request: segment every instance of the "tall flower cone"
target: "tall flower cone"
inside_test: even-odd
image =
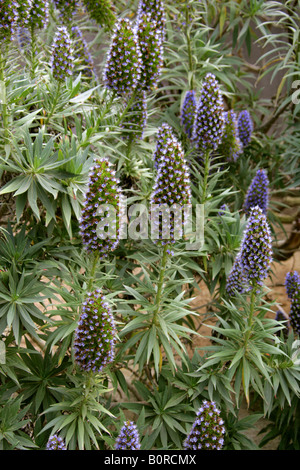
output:
[[[29,29],[35,30],[38,29],[44,29],[47,25],[49,21],[49,1],[47,0],[37,0],[33,2],[32,7],[30,12],[30,16],[28,21],[28,25]]]
[[[195,91],[194,90],[190,90],[186,92],[181,111],[181,115],[180,116],[181,120],[181,124],[185,133],[188,137],[190,140],[192,137],[193,128],[195,116],[197,104]]]
[[[216,150],[221,143],[224,130],[224,107],[220,87],[218,82],[213,74],[209,73],[205,77],[202,87],[196,110],[192,139],[196,147],[201,153],[212,150]]]
[[[233,266],[227,278],[226,283],[226,289],[227,293],[231,296],[234,296],[236,292],[243,293],[247,290],[248,281],[246,276],[241,265],[240,254],[239,252],[234,262]]]
[[[151,17],[150,13],[141,14],[140,20],[135,28],[141,54],[141,74],[139,83],[143,90],[150,91],[156,88],[159,76],[160,78],[163,61],[163,48],[161,38],[156,25],[158,24]]]
[[[291,303],[289,315],[290,324],[292,328],[294,331],[294,333],[300,337],[300,287],[297,287],[294,292],[291,301]]]
[[[115,446],[115,450],[140,450],[141,447],[140,442],[139,434],[137,428],[134,422],[127,420],[129,421],[125,421],[116,440]]]
[[[13,0],[0,0],[0,41],[10,41],[14,36],[17,27],[18,13],[18,6],[19,6],[17,2]]]
[[[262,210],[263,214],[267,215],[268,205],[268,199],[269,187],[268,189],[269,182],[268,178],[267,173],[264,169],[259,169],[257,172],[250,185],[246,195],[243,207],[244,212],[249,215],[252,207],[258,206]]]
[[[289,299],[292,299],[294,295],[297,290],[300,290],[300,276],[298,272],[296,271],[291,271],[286,274],[285,283],[286,292]]]
[[[115,173],[109,161],[105,158],[95,160],[94,165],[90,173],[89,181],[81,216],[80,225],[81,234],[83,242],[88,252],[97,252],[101,257],[105,257],[116,248],[119,242],[119,223],[120,211],[119,207],[120,199],[120,191]],[[111,209],[113,218],[115,217],[107,231],[103,230],[100,234],[97,229],[101,223],[103,225],[109,224],[108,218],[101,212],[98,211],[103,207]]]
[[[28,24],[30,16],[30,14],[32,6],[32,0],[24,0],[20,1],[20,0],[16,2],[17,4],[18,17],[17,20],[18,27],[26,27]]]
[[[243,147],[244,148],[248,146],[251,140],[253,129],[254,128],[252,119],[248,110],[244,110],[239,113],[238,120],[238,132],[239,138],[242,143]]]
[[[120,95],[130,94],[135,90],[139,83],[141,75],[141,54],[136,34],[133,29],[130,21],[126,18],[122,18],[116,23],[110,47],[106,58],[106,62],[103,73],[103,80],[107,88],[111,89]]]
[[[153,159],[155,167],[157,170],[161,160],[163,160],[164,155],[167,141],[168,139],[172,139],[176,136],[174,136],[172,127],[168,124],[167,123],[163,123],[158,130],[156,140],[156,146],[155,150],[153,154]]]
[[[83,0],[83,3],[91,19],[95,20],[96,23],[103,27],[107,27],[108,29],[112,29],[116,21],[115,9],[110,0]]]
[[[218,151],[224,156],[227,161],[232,162],[236,161],[242,152],[242,144],[238,136],[238,131],[237,118],[235,113],[232,109],[224,113],[224,131],[222,137],[221,143],[218,149]]]
[[[79,0],[67,0],[69,1],[61,0],[54,0],[54,3],[56,7],[59,11],[59,16],[61,19],[63,23],[68,23],[72,22],[73,18],[79,7]]]
[[[204,400],[197,412],[197,417],[192,426],[191,430],[183,444],[183,448],[186,450],[221,450],[224,444],[224,436],[225,432],[224,422],[220,416],[220,410],[217,408],[215,403]]]
[[[160,36],[162,43],[165,39],[166,31],[165,33],[166,20],[164,4],[162,0],[139,0],[137,15],[137,23],[144,21],[142,20],[144,13],[149,14],[151,19],[156,22],[156,28]]]
[[[66,27],[62,26],[63,27],[59,27],[55,35],[52,46],[51,61],[51,68],[53,77],[59,82],[64,82],[66,78],[72,75],[72,71],[74,67],[74,61],[72,44],[71,39]]]
[[[87,297],[82,306],[82,310],[74,338],[74,355],[75,361],[82,370],[88,372],[100,373],[106,365],[113,361],[116,339],[116,331],[114,319],[110,308],[104,297],[98,288],[95,292],[88,293]]]
[[[81,31],[76,25],[71,28],[71,37],[73,41],[74,47],[74,56],[75,60],[77,60],[80,67],[80,71],[84,77],[92,78],[95,73],[94,70],[94,63],[91,55],[89,51],[87,43]]]
[[[176,221],[176,213],[179,218],[184,206],[191,203],[191,186],[189,170],[184,157],[184,153],[178,140],[173,136],[167,139],[160,149],[160,155],[157,156],[159,162],[154,187],[150,198],[151,210],[151,217],[155,214],[162,213],[162,225],[157,218],[152,221],[157,231],[156,244],[166,245],[175,243],[176,239],[181,238],[183,233],[183,223],[178,224]],[[171,213],[172,206],[177,209],[169,216],[164,212],[168,207]],[[165,229],[169,232],[165,234]]]

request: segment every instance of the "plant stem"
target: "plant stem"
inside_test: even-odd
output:
[[[209,149],[205,151],[205,156],[204,173],[203,178],[202,193],[202,197],[201,202],[203,205],[206,201],[207,197],[207,183],[209,174],[210,166],[210,151]]]
[[[157,325],[157,319],[160,309],[161,297],[163,288],[164,278],[167,263],[168,257],[168,252],[167,254],[168,246],[169,245],[165,245],[163,249],[163,253],[161,265],[160,274],[158,283],[158,287],[156,297],[155,303],[156,307],[154,312],[153,319],[152,323],[156,325]]]
[[[190,88],[192,90],[193,90],[194,84],[193,62],[192,55],[191,43],[189,25],[189,15],[188,2],[186,2],[185,15],[185,33],[186,37],[188,54],[189,68],[189,72],[191,73]]]
[[[9,137],[8,114],[7,109],[6,94],[5,73],[6,53],[6,49],[4,54],[3,55],[0,48],[0,75],[1,91],[2,117],[3,125],[4,145],[8,144],[9,142],[8,135]]]
[[[248,330],[245,337],[245,345],[244,343],[245,352],[246,354],[247,348],[247,347],[251,332],[253,323],[253,319],[255,310],[255,306],[256,302],[255,301],[256,299],[254,287],[252,287],[252,289],[250,297],[250,311],[248,321]]]
[[[91,269],[90,274],[89,281],[87,287],[88,292],[90,292],[92,289],[94,282],[95,274],[99,257],[99,252],[95,252],[93,256],[93,260]]]
[[[119,126],[125,116],[127,112],[130,108],[132,105],[137,94],[137,87],[133,92],[129,100],[128,101],[126,106],[123,112],[118,120],[116,124],[116,126]]]
[[[47,117],[45,121],[45,127],[49,122],[49,121],[53,115],[58,101],[60,89],[61,88],[61,84],[62,83],[58,82],[56,92],[54,98],[52,107],[50,112]]]

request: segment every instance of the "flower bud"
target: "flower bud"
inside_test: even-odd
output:
[[[238,133],[240,141],[241,141],[244,148],[250,143],[253,130],[253,123],[250,114],[248,110],[244,110],[239,113],[238,120]]]
[[[114,26],[116,19],[115,13],[115,9],[112,4],[110,0],[83,0],[83,3],[91,19],[95,20],[96,23],[103,27],[106,27],[110,29]]]
[[[140,444],[140,440],[138,431],[136,426],[134,422],[130,421],[125,421],[116,440],[115,446],[115,450],[140,450],[141,445]]]
[[[74,343],[74,355],[75,361],[83,371],[90,371],[96,373],[100,373],[104,367],[113,361],[116,339],[116,332],[114,319],[108,304],[98,288],[95,292],[88,293],[87,297],[83,303],[80,317],[77,328],[75,332]]]
[[[222,137],[221,143],[218,149],[218,153],[219,152],[225,157],[227,161],[232,162],[236,161],[239,156],[242,152],[242,145],[238,136],[238,132],[237,119],[235,112],[232,110],[228,110],[230,111],[224,112],[224,131]]]
[[[234,296],[236,292],[243,293],[247,290],[248,281],[246,276],[241,265],[240,258],[240,253],[239,253],[236,258],[234,262],[233,266],[227,278],[226,283],[226,290],[228,295],[230,296]]]
[[[259,169],[256,174],[251,183],[247,192],[245,200],[243,207],[244,212],[248,215],[250,214],[251,208],[257,206],[261,209],[263,214],[267,215],[268,205],[268,196],[269,188],[268,190],[269,181],[267,176],[267,172],[263,169]]]
[[[288,298],[292,299],[294,295],[297,290],[300,290],[300,276],[298,272],[296,271],[293,272],[291,271],[286,274],[285,283],[286,290]]]
[[[225,431],[224,422],[220,416],[220,410],[216,407],[215,403],[204,400],[201,407],[197,410],[197,417],[192,426],[191,430],[183,444],[183,448],[186,450],[221,450],[224,444],[224,437]]]
[[[186,92],[181,111],[181,124],[186,135],[191,139],[192,137],[193,128],[196,110],[197,104],[196,98],[194,89]]]
[[[55,435],[50,436],[47,443],[46,450],[56,450],[58,451],[63,450],[67,450],[64,440],[60,437],[58,435],[54,434]]]
[[[72,71],[74,67],[74,63],[73,50],[70,37],[66,27],[62,26],[63,27],[59,27],[55,35],[52,46],[51,63],[51,68],[53,77],[59,82],[63,82],[68,76],[72,75]]]
[[[103,79],[106,87],[115,91],[120,95],[130,93],[132,93],[138,85],[141,75],[141,54],[137,37],[132,28],[130,21],[126,17],[119,20],[115,26],[111,44],[107,55],[105,67],[103,73]]]

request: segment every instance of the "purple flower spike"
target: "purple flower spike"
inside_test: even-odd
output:
[[[297,271],[291,272],[293,271],[286,273],[285,284],[286,290],[288,298],[292,299],[296,291],[300,289],[300,276],[298,272]]]
[[[290,324],[292,328],[294,331],[294,333],[300,337],[300,288],[298,285],[294,292],[291,301],[290,311],[289,316]]]
[[[155,150],[153,154],[153,159],[155,167],[157,170],[161,160],[163,160],[165,152],[165,148],[167,144],[167,140],[175,138],[172,127],[166,123],[163,123],[159,129],[158,129],[156,141],[156,146]]]
[[[270,229],[265,216],[260,208],[257,206],[251,209],[246,229],[244,235],[241,247],[240,260],[241,267],[247,277],[250,287],[259,290],[259,288],[268,274],[272,260],[272,242]]]
[[[72,75],[72,71],[74,67],[74,63],[73,50],[70,36],[65,26],[63,26],[58,28],[53,41],[52,47],[51,64],[52,74],[55,79],[60,82],[64,82],[66,78]]]
[[[26,27],[28,24],[30,16],[30,14],[32,6],[32,0],[23,0],[17,2],[18,17],[17,21],[18,25],[18,27]]]
[[[254,126],[250,114],[248,110],[244,110],[239,113],[238,120],[238,133],[240,141],[241,141],[244,148],[250,144],[251,138]]]
[[[92,78],[94,73],[94,63],[90,53],[86,42],[80,29],[76,26],[71,28],[72,39],[74,43],[74,57],[78,62],[80,66],[80,70],[83,76],[88,78]]]
[[[59,11],[59,16],[63,23],[68,23],[72,22],[73,18],[79,7],[79,0],[54,0],[55,5],[56,7]]]
[[[160,36],[162,43],[165,39],[165,30],[166,20],[165,13],[164,4],[162,0],[139,0],[137,15],[137,25],[143,21],[142,18],[145,13],[150,15],[152,21],[156,22],[156,29]]]
[[[214,75],[210,73],[205,76],[205,80],[202,86],[199,100],[197,105],[192,138],[196,148],[200,150],[201,153],[207,150],[216,150],[221,143],[222,137],[224,130],[224,106],[219,84]]]
[[[75,332],[74,341],[74,353],[75,361],[81,370],[99,373],[103,370],[103,368],[114,360],[114,355],[116,339],[116,330],[113,316],[108,304],[99,289],[94,292],[88,294],[86,300],[83,302],[81,315]]]
[[[195,90],[191,90],[186,92],[181,111],[181,124],[183,128],[186,135],[191,139],[192,137],[193,128],[194,122],[197,103],[196,99]]]
[[[234,262],[233,266],[227,278],[226,285],[226,290],[229,296],[234,296],[236,292],[243,293],[247,291],[248,281],[246,276],[241,265],[240,258],[240,252],[236,258]]]
[[[136,33],[134,31],[130,22],[126,17],[118,21],[115,27],[110,47],[107,55],[105,67],[103,73],[103,79],[106,87],[116,92],[120,95],[129,94],[135,90],[139,83],[141,76],[141,67],[142,63],[141,54]]]
[[[16,30],[18,18],[18,8],[19,6],[17,1],[11,0],[0,0],[0,41],[10,41],[14,36]]]
[[[92,19],[98,24],[103,27],[108,27],[106,28],[111,29],[115,23],[116,19],[115,13],[115,9],[112,4],[110,0],[83,0],[83,3],[91,19]]]
[[[249,215],[252,207],[257,206],[262,210],[263,214],[267,215],[268,205],[268,194],[269,190],[268,188],[269,182],[267,173],[264,169],[259,169],[256,174],[251,183],[248,190],[243,207],[244,212]]]
[[[232,109],[224,113],[224,132],[222,136],[222,140],[218,150],[226,159],[227,161],[232,162],[236,161],[242,152],[242,144],[238,136],[238,131],[237,118],[235,113]]]
[[[83,243],[89,253],[96,251],[100,253],[100,257],[105,257],[118,246],[119,241],[120,197],[121,190],[118,185],[119,181],[116,179],[115,172],[107,159],[96,159],[93,167],[91,171],[80,222],[80,229]],[[105,216],[108,210],[110,212],[109,217]],[[103,230],[99,232],[99,225]],[[109,218],[112,216],[113,221]]]
[[[56,450],[58,451],[63,450],[67,450],[64,440],[60,437],[57,435],[55,434],[51,436],[50,437],[47,443],[46,449],[49,450]]]
[[[134,422],[130,421],[126,421],[122,427],[118,436],[116,440],[115,446],[115,450],[140,450],[141,447],[140,442],[139,434],[136,426]]]
[[[49,1],[47,0],[35,0],[32,5],[32,7],[30,13],[30,17],[28,23],[28,27],[31,29],[43,29],[47,26],[49,19]]]
[[[216,407],[215,403],[204,400],[197,412],[197,416],[188,435],[183,444],[183,448],[186,450],[222,450],[224,443],[224,437],[225,431],[224,422],[220,415],[220,410]]]

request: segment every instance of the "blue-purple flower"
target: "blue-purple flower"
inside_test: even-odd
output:
[[[264,279],[268,276],[268,274],[272,260],[272,241],[270,229],[266,217],[257,205],[250,210],[250,214],[244,234],[240,252],[240,264],[244,274],[247,278],[250,288],[254,288],[255,290],[259,290],[259,286],[263,284]]]
[[[70,23],[73,19],[73,18],[79,7],[79,0],[54,0],[54,1],[56,7],[59,11],[59,16],[63,23]]]
[[[127,420],[129,421],[125,421],[116,440],[115,446],[115,450],[140,450],[141,447],[140,442],[139,434],[137,428],[134,422]]]
[[[117,246],[119,242],[120,194],[121,190],[118,185],[119,182],[116,177],[111,164],[106,158],[99,159],[95,159],[94,165],[90,172],[88,186],[82,211],[80,222],[80,231],[84,245],[88,252],[98,252],[103,257],[107,256],[109,252],[113,251]]]
[[[188,137],[190,140],[192,137],[193,128],[195,116],[197,104],[196,95],[194,90],[190,90],[186,92],[182,106],[181,111],[180,120],[181,118],[181,124],[185,133]]]
[[[240,141],[241,141],[244,148],[248,146],[251,140],[252,133],[254,128],[252,119],[248,110],[244,110],[239,113],[238,120],[238,134]]]
[[[74,341],[74,358],[81,370],[99,373],[110,363],[114,360],[114,356],[116,339],[116,333],[115,322],[110,308],[105,298],[99,289],[89,293],[83,303],[80,318],[75,332]]]
[[[0,20],[0,41],[10,41],[14,36],[17,25],[18,15],[18,9],[19,5],[17,1],[11,0],[0,0],[0,13],[1,11]]]
[[[289,316],[290,324],[296,335],[300,336],[300,287],[297,287],[294,292],[291,301]]]
[[[71,76],[74,67],[74,63],[73,50],[71,39],[67,29],[64,25],[58,28],[58,29],[54,37],[51,54],[51,69],[53,77],[59,82],[63,82],[67,77]]]
[[[155,150],[153,154],[153,159],[156,170],[157,170],[161,160],[163,160],[168,139],[171,139],[176,136],[174,136],[172,127],[168,124],[167,123],[163,123],[160,127],[157,132],[156,141],[156,146]]]
[[[297,290],[300,290],[300,276],[298,272],[296,271],[291,271],[286,274],[285,282],[286,292],[289,299],[292,299],[294,295]]]
[[[250,185],[246,195],[243,207],[244,212],[249,215],[252,207],[258,206],[262,210],[263,214],[267,215],[269,196],[268,198],[269,188],[268,189],[269,182],[267,172],[263,169],[259,169],[257,172]]]
[[[58,451],[63,450],[67,450],[64,440],[59,436],[57,434],[53,434],[55,435],[50,436],[47,443],[46,448],[46,450],[54,450]]]
[[[33,30],[38,29],[43,29],[47,26],[49,19],[49,1],[47,0],[35,0],[32,5],[28,22],[28,27]]]
[[[217,408],[215,403],[204,400],[196,414],[197,416],[188,435],[183,444],[184,450],[221,450],[224,445],[224,438],[225,432],[224,422],[220,415],[220,410]]]
[[[232,109],[228,111],[224,112],[224,131],[222,137],[221,143],[218,150],[225,159],[230,162],[235,162],[242,152],[242,145],[240,140],[238,136],[238,131],[237,118],[235,113]]]
[[[139,83],[141,76],[141,71],[142,59],[137,36],[133,29],[130,21],[126,18],[122,18],[116,23],[109,50],[107,54],[106,62],[103,73],[103,79],[106,87],[114,91],[120,95],[129,94],[135,90]]]
[[[201,153],[210,150],[216,150],[221,143],[222,137],[224,130],[224,106],[221,92],[219,84],[214,75],[209,72],[205,77],[202,87],[196,110],[192,139],[195,146]]]
[[[248,280],[242,267],[240,259],[241,255],[239,252],[235,259],[234,263],[226,281],[226,291],[229,296],[235,296],[236,292],[241,293],[245,293],[248,289]]]
[[[162,43],[165,39],[165,32],[166,20],[164,4],[162,0],[139,0],[137,15],[137,24],[143,21],[142,18],[145,13],[150,15],[151,19],[156,22],[156,28],[161,38]]]
[[[157,23],[153,19],[149,13],[144,13],[140,18],[135,29],[141,54],[141,72],[139,84],[145,91],[150,91],[156,88],[159,76],[160,78],[163,61],[163,49],[161,37],[157,29]]]
[[[17,21],[18,27],[26,27],[29,21],[31,9],[32,7],[32,0],[24,0],[20,1],[21,0],[17,1],[17,6],[18,16]]]

